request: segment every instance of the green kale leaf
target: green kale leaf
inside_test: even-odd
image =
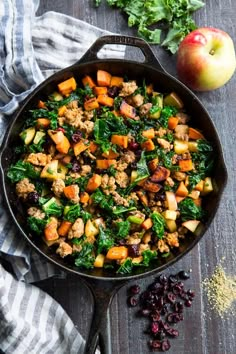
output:
[[[12,181],[10,182],[15,183],[25,178],[35,179],[39,178],[40,173],[37,171],[35,169],[29,162],[25,162],[21,160],[19,160],[15,165],[11,165],[9,169],[8,168],[7,177]]]
[[[202,220],[205,214],[203,210],[200,206],[197,206],[191,198],[185,198],[184,200],[179,203],[180,216],[181,216],[182,221],[193,220]]]
[[[100,226],[99,229],[99,234],[97,240],[97,251],[99,255],[102,252],[107,252],[114,244],[114,240],[112,235],[109,229],[104,229],[104,228]]]
[[[38,235],[40,235],[42,234],[45,227],[47,223],[47,219],[39,219],[31,216],[27,218],[27,224],[30,229],[35,233]]]
[[[94,248],[93,244],[89,243],[84,243],[81,251],[76,254],[75,263],[76,266],[82,268],[89,269],[93,268],[93,263],[94,265],[95,258],[93,254],[93,250]]]
[[[165,227],[165,220],[163,216],[157,212],[153,212],[150,216],[152,220],[153,224],[152,229],[157,237],[159,238],[157,239],[162,239],[164,235]]]

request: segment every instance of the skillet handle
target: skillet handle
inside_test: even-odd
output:
[[[117,281],[112,281],[102,282],[98,280],[92,279],[86,279],[82,278],[82,279],[93,295],[94,301],[94,311],[89,334],[87,340],[84,354],[94,354],[96,349],[98,345],[100,346],[101,354],[112,354],[111,335],[109,308],[113,298],[116,293],[121,287],[127,283],[127,281],[122,281],[117,283]]]
[[[82,63],[86,63],[90,61],[98,60],[97,55],[101,48],[109,44],[121,45],[125,45],[134,47],[139,48],[142,52],[145,58],[144,63],[153,66],[162,71],[165,72],[164,68],[162,66],[158,60],[155,56],[150,46],[147,42],[140,38],[130,36],[118,35],[107,35],[99,38],[94,43],[82,57],[77,63],[81,64]]]

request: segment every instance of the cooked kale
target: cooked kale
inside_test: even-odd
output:
[[[104,229],[101,225],[99,228],[99,234],[97,240],[97,253],[99,254],[103,252],[107,252],[114,244],[114,239],[111,232],[108,228],[106,229]]]
[[[47,223],[47,219],[42,219],[36,218],[32,216],[29,216],[27,219],[27,224],[28,226],[35,234],[40,235],[42,234],[45,227]]]
[[[39,178],[40,173],[37,171],[35,169],[31,164],[22,160],[19,160],[15,165],[11,165],[9,169],[8,168],[7,176],[11,181],[13,183],[19,182],[21,180],[25,178],[35,179]]]
[[[94,263],[95,259],[93,252],[94,247],[93,244],[89,243],[84,243],[80,252],[76,253],[75,264],[77,267],[89,269],[93,268]]]
[[[157,239],[162,239],[164,235],[165,227],[165,220],[163,216],[157,212],[153,212],[150,216],[152,220],[153,224],[152,229],[157,237],[159,238]]]
[[[189,198],[185,198],[184,200],[179,203],[179,207],[181,219],[182,221],[193,220],[202,220],[202,219],[205,215],[205,214],[202,208],[194,203],[193,199]]]

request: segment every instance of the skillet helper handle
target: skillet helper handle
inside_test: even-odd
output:
[[[83,279],[85,283],[89,288],[93,295],[94,301],[94,311],[89,334],[86,343],[85,354],[94,354],[96,349],[98,345],[100,346],[101,354],[112,354],[111,334],[110,317],[109,312],[109,308],[113,298],[116,293],[127,281],[122,281],[118,283],[113,281],[106,282],[102,282],[98,280],[87,280]]]
[[[104,46],[109,44],[130,46],[138,48],[141,50],[145,58],[144,63],[153,66],[162,71],[165,72],[164,68],[162,66],[154,54],[150,46],[147,42],[140,38],[130,36],[118,35],[107,35],[99,38],[94,43],[83,56],[78,62],[79,64],[84,63],[91,61],[98,60],[97,54]]]

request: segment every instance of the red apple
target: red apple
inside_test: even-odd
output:
[[[203,27],[205,28],[200,28],[193,31],[186,36],[181,43],[177,55],[177,70],[180,80],[192,89],[198,91],[208,91],[216,89],[224,85],[233,75],[236,67],[236,62],[234,46],[232,39],[227,33],[221,30],[209,27]]]

